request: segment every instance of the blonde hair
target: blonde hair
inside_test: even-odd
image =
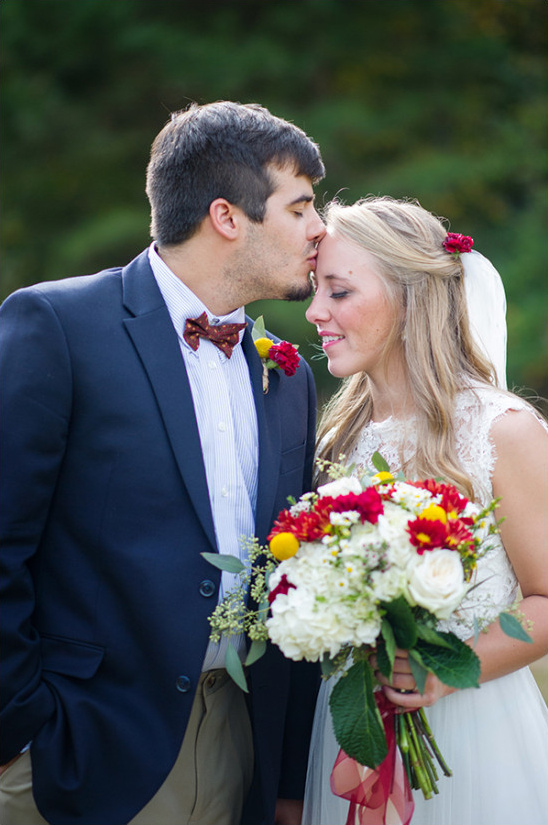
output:
[[[444,250],[442,245],[447,231],[441,220],[422,208],[418,202],[382,197],[369,197],[347,206],[335,201],[327,206],[325,212],[328,233],[358,246],[375,257],[388,299],[398,310],[399,324],[395,325],[384,348],[383,357],[387,357],[397,341],[401,341],[415,410],[416,454],[406,462],[401,454],[401,470],[417,478],[442,477],[473,499],[472,483],[460,465],[455,446],[453,416],[456,394],[466,383],[495,385],[496,377],[493,366],[478,349],[470,332],[461,261]],[[341,454],[349,455],[362,429],[372,418],[372,398],[367,374],[362,372],[346,378],[323,412],[319,429],[320,457],[336,462]]]

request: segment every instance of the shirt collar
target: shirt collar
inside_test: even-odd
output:
[[[187,318],[197,318],[206,311],[209,323],[216,325],[220,323],[245,323],[245,307],[240,307],[226,315],[214,315],[182,280],[175,275],[158,253],[154,241],[150,246],[148,252],[149,261],[156,281],[163,297],[180,340],[192,353],[192,350],[184,339],[183,334]],[[245,329],[239,332],[241,342]]]

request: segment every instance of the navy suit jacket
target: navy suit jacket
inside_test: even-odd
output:
[[[31,287],[10,295],[0,310],[1,473],[2,701],[1,763],[10,759],[31,740],[34,792],[39,810],[52,825],[121,825],[131,819],[160,788],[179,753],[208,640],[208,619],[217,601],[220,573],[200,556],[217,550],[193,401],[177,336],[144,252],[125,268]],[[272,648],[251,669],[250,709],[255,739],[256,771],[243,822],[255,825],[272,822],[276,796],[301,796],[317,678],[316,666],[284,660],[277,649]],[[303,359],[294,377],[271,370],[269,393],[262,392],[262,366],[247,328],[243,341],[256,405],[259,434],[259,475],[256,532],[262,542],[288,496],[310,489],[315,427],[315,393],[310,369]]]

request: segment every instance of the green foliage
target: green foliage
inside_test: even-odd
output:
[[[342,676],[334,687],[329,700],[336,739],[347,755],[364,765],[375,767],[381,763],[387,754],[387,745],[381,718],[373,696],[373,678],[371,667],[367,661],[363,660],[357,662]]]
[[[84,273],[130,261],[148,242],[148,206],[144,193],[144,175],[150,144],[172,110],[221,98],[261,102],[277,114],[297,122],[319,142],[329,174],[316,193],[319,205],[337,195],[349,202],[369,193],[418,198],[425,207],[449,219],[453,230],[473,235],[476,248],[488,255],[503,274],[508,296],[509,382],[548,395],[547,296],[545,287],[546,149],[546,53],[548,6],[540,0],[277,0],[271,3],[249,0],[79,0],[1,0],[0,11],[2,38],[2,169],[3,220],[0,228],[3,264],[1,298],[22,285]],[[313,366],[322,400],[338,386],[317,356],[316,331],[304,320],[303,305],[261,301],[249,308],[251,316],[264,314],[267,328],[297,345]]]
[[[524,628],[518,618],[507,611],[499,615],[499,620],[500,626],[504,633],[508,636],[527,643],[532,643],[533,641],[530,635]]]
[[[452,634],[440,633],[448,644],[433,644],[420,640],[416,644],[415,651],[420,655],[420,663],[428,670],[434,673],[441,681],[450,686],[461,689],[479,686],[480,668],[480,661],[473,649]]]

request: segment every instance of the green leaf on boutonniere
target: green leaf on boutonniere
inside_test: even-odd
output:
[[[382,720],[373,695],[373,676],[370,664],[365,660],[359,660],[339,679],[331,694],[330,703],[334,731],[337,742],[347,755],[364,765],[372,768],[378,766],[387,755],[387,745]]]
[[[228,644],[226,652],[226,670],[236,684],[245,692],[249,692],[245,675],[241,661],[234,647],[230,644]]]
[[[519,620],[512,614],[504,612],[499,615],[499,620],[500,626],[504,633],[510,637],[529,643],[533,642],[532,638],[522,626]]]
[[[423,666],[435,674],[441,681],[450,686],[461,689],[472,687],[479,687],[479,679],[481,671],[480,660],[470,647],[452,634],[446,633],[439,634],[449,643],[449,647],[443,647],[438,644],[434,645],[419,639],[416,645],[416,650],[420,656]]]
[[[264,317],[261,315],[256,319],[252,328],[252,337],[253,341],[266,337],[266,332],[265,328]]]
[[[224,571],[229,572],[234,574],[238,574],[242,572],[246,569],[244,564],[237,558],[229,554],[223,554],[203,552],[201,554],[203,558],[214,566]]]

